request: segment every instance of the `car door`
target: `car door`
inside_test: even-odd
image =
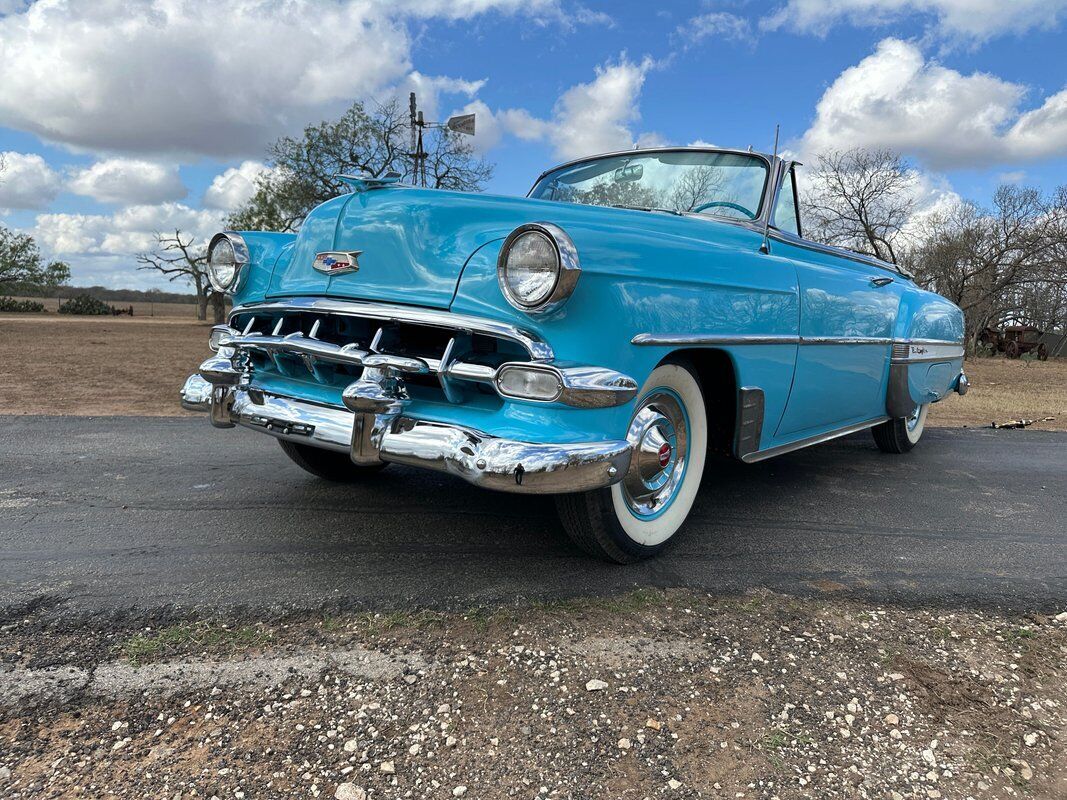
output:
[[[775,210],[772,249],[796,262],[800,296],[800,342],[792,390],[776,435],[789,438],[810,435],[874,419],[885,415],[886,384],[894,329],[903,290],[894,273],[858,257],[854,259],[802,238],[793,167],[786,173]]]

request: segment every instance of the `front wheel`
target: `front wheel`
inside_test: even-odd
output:
[[[590,554],[617,563],[630,563],[656,555],[663,550],[685,521],[696,498],[704,468],[707,446],[708,426],[702,390],[694,374],[686,365],[665,363],[654,370],[642,390],[626,436],[633,447],[631,464],[623,480],[613,486],[584,493],[557,496],[557,506],[563,526],[574,543]]]
[[[347,454],[279,439],[278,441],[282,449],[291,460],[306,471],[318,477],[335,482],[355,482],[379,471],[385,467],[385,463],[369,466],[355,465]]]
[[[900,454],[908,452],[917,444],[923,433],[930,404],[923,404],[916,407],[915,411],[907,417],[891,419],[871,429],[876,443],[880,450],[887,453]]]

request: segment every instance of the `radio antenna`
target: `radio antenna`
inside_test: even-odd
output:
[[[767,211],[765,222],[763,240],[759,251],[764,254],[769,254],[769,230],[771,222],[771,218],[774,212],[774,208],[770,207]],[[777,151],[778,153],[780,124],[776,124],[772,162],[772,167],[775,171],[776,178],[779,170]],[[768,202],[773,203],[774,198],[772,194]]]

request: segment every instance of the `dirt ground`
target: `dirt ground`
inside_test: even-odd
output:
[[[964,397],[953,394],[931,407],[927,424],[944,427],[989,426],[991,422],[1003,423],[1013,419],[1034,420],[1033,429],[1067,430],[1067,358],[1027,362],[997,357],[973,359],[966,362],[964,368],[972,387]]]
[[[0,398],[6,413],[84,415],[125,414],[167,416],[188,414],[178,406],[178,390],[188,375],[209,355],[206,342],[210,325],[180,318],[190,307],[156,303],[157,317],[66,317],[55,315],[0,315]],[[1067,430],[1067,358],[1028,363],[999,358],[969,360],[964,367],[971,382],[971,390],[963,399],[954,394],[931,408],[928,424],[942,427],[981,426],[1022,418],[1034,420],[1034,429]]]
[[[447,614],[429,611],[374,613],[267,622],[204,620],[121,628],[94,624],[57,631],[29,616],[3,626],[0,643],[0,797],[315,798],[499,798],[603,800],[654,798],[945,798],[1067,797],[1067,615],[1009,617],[991,612],[870,607],[830,596],[810,600],[763,593],[732,597],[645,590],[621,597]]]
[[[173,316],[152,317],[83,317],[48,315],[0,314],[0,406],[4,413],[23,414],[99,415],[125,414],[170,416],[189,413],[180,409],[178,392],[187,376],[211,353],[206,346],[210,325]]]

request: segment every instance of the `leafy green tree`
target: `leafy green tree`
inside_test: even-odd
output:
[[[413,169],[408,112],[396,101],[369,109],[361,102],[354,103],[339,119],[308,126],[300,137],[282,137],[267,149],[272,170],[258,178],[255,195],[227,219],[227,226],[237,230],[296,231],[314,206],[349,190],[337,175],[366,173],[377,178],[391,172],[398,172],[406,182],[411,180]],[[425,131],[424,147],[428,154],[426,170],[428,184],[438,188],[479,192],[492,175],[492,165],[474,153],[470,145],[461,135],[448,130],[434,129]]]
[[[0,286],[6,287],[10,290],[19,285],[25,285],[52,289],[61,285],[70,279],[70,269],[66,263],[59,261],[46,261],[42,258],[37,244],[31,236],[0,226]]]

